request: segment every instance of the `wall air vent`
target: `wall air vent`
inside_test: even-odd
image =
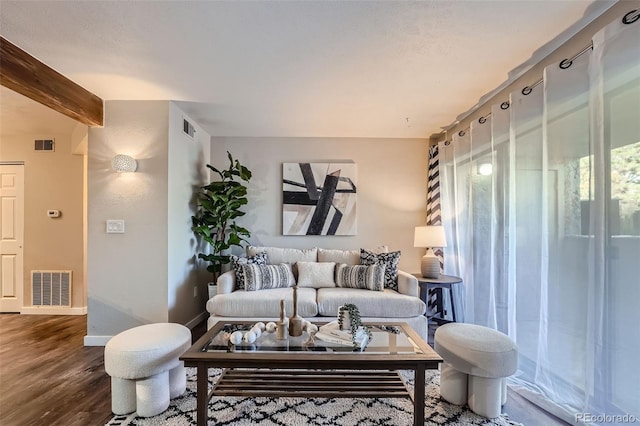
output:
[[[55,144],[54,139],[41,139],[33,141],[35,142],[34,147],[35,151],[48,151],[53,152]]]
[[[48,306],[71,307],[71,271],[31,271],[32,287],[32,302],[33,306]]]
[[[192,138],[194,138],[195,133],[195,129],[193,125],[188,121],[185,119],[183,119],[183,132],[187,135]]]

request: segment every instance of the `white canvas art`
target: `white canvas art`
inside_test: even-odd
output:
[[[356,202],[357,198],[356,163],[283,163],[283,235],[356,235],[357,229]]]

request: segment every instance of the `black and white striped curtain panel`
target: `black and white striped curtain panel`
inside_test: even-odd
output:
[[[432,146],[429,150],[428,177],[427,188],[427,216],[426,225],[441,225],[440,181],[439,164],[439,150],[438,146]],[[438,302],[438,296],[442,297],[442,289],[430,289],[428,296],[428,315],[434,315],[437,310]],[[440,260],[441,270],[443,267],[443,252],[441,248],[438,248],[433,251]]]

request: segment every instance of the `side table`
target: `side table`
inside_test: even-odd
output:
[[[462,282],[462,278],[448,275],[441,275],[437,278],[428,278],[424,277],[419,273],[414,273],[413,276],[417,278],[420,288],[420,298],[428,305],[428,290],[431,288],[447,288],[449,292],[451,304],[452,317],[454,322],[456,321],[455,306],[453,294],[451,286]]]

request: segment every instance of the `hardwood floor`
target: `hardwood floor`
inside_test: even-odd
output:
[[[110,380],[104,369],[104,347],[83,347],[83,340],[86,333],[86,316],[55,316],[0,314],[0,426],[84,426],[103,425],[111,419],[110,398]],[[508,401],[504,408],[511,420],[530,426],[549,426],[566,424],[535,406],[514,392],[509,391]],[[194,341],[206,331],[206,321],[192,330]]]
[[[110,401],[110,381],[104,370],[103,357],[104,347],[83,347],[83,340],[86,330],[86,316],[54,316],[2,314],[0,318],[0,424],[5,426],[42,425],[103,425],[111,418]]]

